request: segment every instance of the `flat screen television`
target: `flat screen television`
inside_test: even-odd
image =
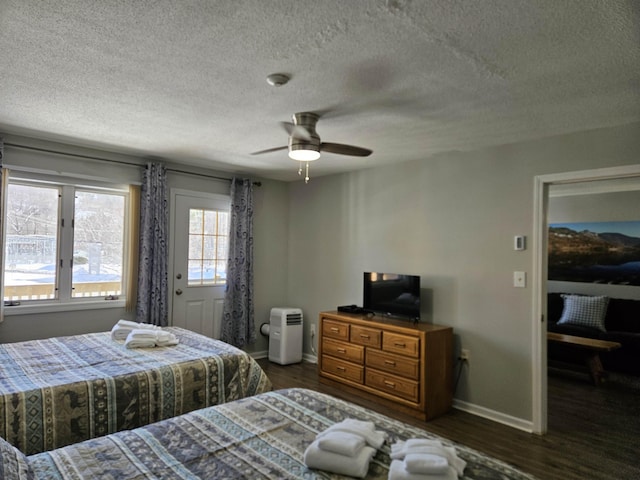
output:
[[[368,312],[418,321],[420,317],[420,277],[415,275],[373,272],[365,272],[363,287],[363,309]]]

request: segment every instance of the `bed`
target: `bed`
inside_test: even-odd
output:
[[[5,478],[66,479],[167,479],[171,478],[192,479],[300,479],[331,479],[346,478],[323,471],[308,469],[303,462],[304,451],[317,434],[333,424],[347,418],[373,421],[378,429],[386,431],[388,438],[369,463],[368,479],[387,479],[392,442],[411,438],[439,438],[424,431],[372,411],[318,392],[297,388],[269,392],[192,412],[133,430],[121,432],[27,457],[6,442],[1,443]],[[500,461],[485,456],[476,451],[441,439],[446,444],[454,446],[459,457],[467,462],[463,478],[478,480],[530,480],[534,478]]]
[[[270,381],[255,360],[246,353],[230,345],[178,327],[165,327],[180,340],[176,346],[135,349],[127,349],[123,343],[112,340],[109,332],[61,337],[0,345],[0,436],[28,455],[60,447],[122,430],[131,429],[198,409],[271,390]]]

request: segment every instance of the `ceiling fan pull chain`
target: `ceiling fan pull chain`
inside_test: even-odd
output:
[[[305,180],[305,184],[309,182],[309,164],[307,161],[306,165]]]
[[[298,175],[300,176],[302,175],[303,167],[303,163],[301,160],[299,163]]]

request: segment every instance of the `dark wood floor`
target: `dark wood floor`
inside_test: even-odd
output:
[[[640,480],[640,392],[608,384],[598,387],[591,385],[586,377],[575,375],[554,374],[549,376],[549,433],[543,436],[531,434],[464,412],[453,409],[447,414],[430,421],[424,422],[380,407],[373,398],[318,382],[317,364],[305,363],[283,366],[264,359],[259,362],[276,388],[301,387],[317,390],[364,406],[419,427],[507,462],[543,480]]]

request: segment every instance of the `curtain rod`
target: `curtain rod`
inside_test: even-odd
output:
[[[137,167],[142,168],[146,168],[146,165],[141,165],[136,163],[93,156],[63,152],[37,147],[6,142],[3,145],[19,148],[53,154],[69,156],[71,157],[88,159]],[[198,176],[232,182],[231,178],[186,171],[171,168],[167,168],[168,171],[185,174]],[[258,186],[262,186],[261,182],[253,182],[253,185]]]
[[[212,175],[204,174],[182,170],[167,167],[166,170],[172,172],[204,177],[221,180],[232,182],[232,178],[216,176]],[[255,186],[262,186],[262,183],[259,181],[254,181],[251,183]]]

